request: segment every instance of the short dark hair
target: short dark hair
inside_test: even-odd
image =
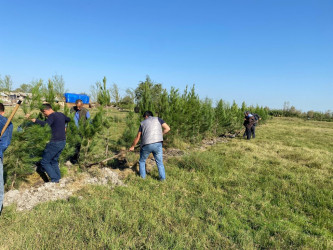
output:
[[[3,103],[0,103],[0,112],[4,112],[5,111],[5,107],[4,107]]]
[[[143,117],[149,116],[147,117],[152,116],[153,116],[153,113],[150,111],[145,111],[143,115]]]
[[[75,102],[75,104],[78,104],[79,102],[83,103],[84,102],[80,99],[77,99]]]
[[[50,104],[46,103],[44,105],[43,103],[40,109],[41,111],[48,110],[52,109],[52,106]]]

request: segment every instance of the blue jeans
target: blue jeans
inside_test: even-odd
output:
[[[0,159],[0,212],[1,212],[4,196],[4,185],[3,170],[3,163],[1,157]]]
[[[151,152],[152,153],[153,153],[154,158],[158,168],[159,174],[159,176],[161,180],[165,180],[166,176],[165,175],[165,169],[163,163],[163,155],[162,144],[163,143],[160,142],[156,143],[144,145],[141,149],[140,152],[139,169],[140,175],[144,179],[146,175],[146,170],[145,166],[146,160]]]
[[[65,139],[64,141],[60,141],[50,142],[46,145],[41,162],[42,169],[41,170],[46,172],[51,180],[51,182],[59,182],[59,181],[61,177],[58,162],[59,157],[66,144],[66,143]]]

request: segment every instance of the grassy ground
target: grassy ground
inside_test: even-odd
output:
[[[0,248],[16,249],[29,248],[57,248],[62,249],[83,248],[198,248],[308,248],[322,249],[333,248],[333,123],[305,121],[298,119],[275,118],[257,129],[257,139],[249,141],[239,138],[212,147],[206,152],[191,152],[181,158],[173,158],[166,164],[167,174],[167,181],[162,183],[156,180],[158,175],[156,168],[146,181],[131,175],[127,181],[127,187],[112,188],[99,186],[89,186],[67,201],[58,201],[45,203],[28,212],[16,212],[14,207],[6,208],[0,219],[0,233],[3,237],[0,243]]]

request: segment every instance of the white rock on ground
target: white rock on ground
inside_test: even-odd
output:
[[[118,178],[118,174],[107,168],[102,168],[99,173],[98,176],[94,177],[88,174],[83,174],[83,178],[76,180],[70,177],[61,179],[59,183],[46,183],[41,186],[37,187],[32,187],[28,189],[22,190],[11,190],[5,193],[4,202],[4,206],[8,206],[14,203],[17,203],[17,211],[29,210],[38,204],[44,202],[48,201],[52,201],[60,199],[67,199],[80,189],[85,185],[89,184],[100,185],[106,185],[109,183],[115,186],[124,186],[124,183]]]

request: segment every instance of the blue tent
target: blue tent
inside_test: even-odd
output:
[[[84,105],[85,104],[89,104],[89,96],[82,94],[66,93],[65,92],[64,96],[66,100],[66,103],[75,103],[76,100],[81,99]]]

